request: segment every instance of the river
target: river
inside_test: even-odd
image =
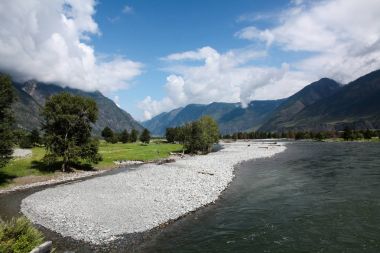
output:
[[[146,233],[130,236],[111,245],[99,248],[59,236],[53,232],[43,229],[47,238],[53,240],[58,252],[67,250],[81,252],[258,252],[380,252],[380,143],[359,143],[355,142],[339,143],[307,142],[288,143],[286,151],[271,158],[245,162],[237,166],[235,179],[217,202],[201,209],[162,228]],[[0,196],[0,203],[8,203],[0,206],[0,215],[4,220],[18,214],[20,199],[37,190],[28,191]]]

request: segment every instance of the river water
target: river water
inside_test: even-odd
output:
[[[78,252],[102,251],[107,252],[289,252],[380,252],[380,143],[338,143],[297,142],[288,144],[288,150],[269,159],[261,159],[240,164],[235,171],[236,176],[230,186],[216,203],[201,209],[163,228],[156,229],[151,232],[134,236],[105,247],[97,248],[59,236],[51,231],[43,230],[47,237],[54,240],[59,253],[66,249]],[[0,216],[7,218],[17,213],[18,200],[29,193],[24,192],[13,195],[0,196],[0,203],[11,203],[0,207]]]

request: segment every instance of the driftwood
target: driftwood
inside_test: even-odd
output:
[[[52,250],[52,241],[49,241],[45,242],[39,246],[33,249],[30,253],[50,253]]]
[[[201,171],[197,173],[208,175],[209,175],[213,176],[214,174],[215,173],[211,173]]]
[[[161,159],[163,160],[158,160],[160,161],[156,162],[156,164],[161,165],[167,163],[171,163],[177,161],[174,159]]]

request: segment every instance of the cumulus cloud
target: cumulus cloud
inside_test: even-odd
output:
[[[90,35],[101,35],[97,24],[93,18],[95,11],[95,0],[51,0],[47,1],[31,0],[26,1],[20,0],[2,1],[0,5],[0,70],[9,73],[18,81],[24,81],[30,79],[34,79],[44,82],[51,82],[66,86],[88,90],[114,90],[126,88],[131,80],[140,74],[142,67],[140,63],[129,60],[121,56],[113,57],[98,57],[90,43]]]
[[[166,84],[167,96],[160,100],[155,100],[148,96],[139,106],[144,110],[146,118],[188,103],[209,103],[214,101],[235,102],[242,102],[243,105],[254,99],[270,99],[287,97],[311,82],[323,77],[333,78],[342,83],[346,83],[373,70],[380,68],[380,16],[378,12],[380,8],[380,0],[340,0],[310,1],[292,0],[289,8],[275,15],[271,14],[274,19],[271,26],[261,30],[254,24],[243,28],[235,33],[235,37],[246,40],[256,46],[261,45],[266,47],[266,51],[283,51],[282,55],[298,56],[291,62],[276,67],[259,65],[254,62],[255,57],[265,56],[265,52],[260,52],[250,49],[232,50],[221,53],[210,47],[206,47],[196,50],[173,54],[163,58],[169,62],[179,62],[183,63],[168,69],[174,77],[182,82],[174,83],[168,79]],[[240,16],[237,21],[246,21],[255,22],[259,16],[255,15],[251,16]],[[267,55],[269,61],[277,55]],[[201,63],[194,66],[194,62]],[[181,98],[177,100],[177,93]],[[175,89],[177,92],[168,92]]]
[[[173,54],[163,58],[174,65],[166,69],[174,74],[167,76],[167,81],[165,87],[167,96],[160,100],[155,100],[149,96],[140,102],[139,106],[144,112],[145,119],[149,119],[153,116],[161,112],[165,111],[191,103],[230,102],[241,102],[243,107],[253,99],[270,98],[276,98],[286,96],[296,91],[295,89],[302,87],[300,84],[310,81],[303,74],[290,70],[289,65],[283,64],[280,68],[258,67],[254,65],[254,61],[266,55],[265,52],[247,48],[236,50],[230,50],[224,53],[221,53],[210,47],[204,47],[197,50]],[[292,81],[293,86],[290,88],[285,80]],[[263,86],[271,88],[269,89],[262,89]]]
[[[236,33],[237,37],[254,41],[260,41],[278,46],[284,51],[301,52],[309,52],[314,55],[304,59],[295,64],[300,70],[307,72],[312,72],[320,76],[328,76],[334,78],[342,82],[347,82],[361,75],[373,70],[380,68],[380,16],[377,14],[380,9],[380,1],[374,0],[365,0],[361,1],[351,0],[333,0],[331,1],[319,1],[313,4],[303,4],[303,1],[294,1],[297,6],[282,13],[278,25],[269,29],[261,30],[253,26],[246,27]]]

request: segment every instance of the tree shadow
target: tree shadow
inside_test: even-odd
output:
[[[70,164],[70,167],[77,170],[88,171],[95,171],[94,167],[90,164],[86,163],[72,163],[74,164]]]
[[[48,163],[42,160],[38,161],[34,160],[36,161],[32,161],[32,168],[38,170],[42,172],[52,172],[61,171],[62,167],[62,163],[63,162],[59,161],[52,163]],[[84,163],[70,163],[69,165],[69,169],[67,169],[67,172],[73,172],[74,170],[89,171],[95,171],[94,167],[90,164]]]
[[[0,171],[0,186],[3,186],[10,183],[15,177],[16,179],[16,176],[13,176]]]
[[[48,163],[42,160],[41,161],[35,160],[31,162],[31,168],[38,170],[41,172],[53,172],[61,170],[62,164],[62,162],[60,162]]]

